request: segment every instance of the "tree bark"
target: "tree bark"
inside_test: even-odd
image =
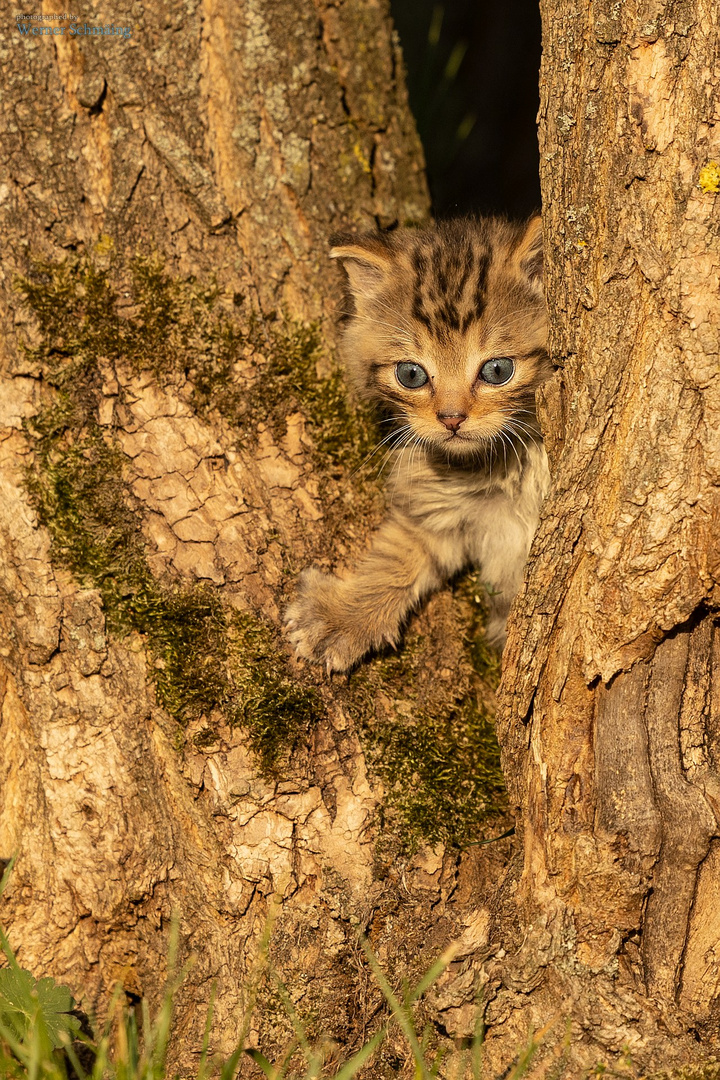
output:
[[[497,876],[507,844],[460,851],[445,844],[436,804],[422,786],[442,772],[440,798],[472,839],[483,836],[475,766],[468,766],[466,731],[485,732],[491,661],[476,664],[477,586],[439,594],[413,624],[403,655],[377,658],[350,679],[333,682],[294,666],[277,628],[296,573],[312,560],[327,568],[361,550],[382,510],[377,483],[352,476],[367,436],[366,420],[347,406],[330,357],[338,280],[325,255],[333,229],[423,221],[429,211],[422,155],[406,100],[400,55],[385,0],[350,3],[206,0],[173,11],[160,2],[115,5],[111,22],[133,30],[130,38],[63,35],[22,35],[9,25],[2,58],[2,142],[3,318],[0,465],[2,720],[0,727],[0,858],[18,856],[1,915],[24,968],[66,982],[84,1008],[102,1013],[118,980],[131,1002],[163,993],[172,912],[180,919],[180,961],[195,957],[178,997],[173,1065],[190,1074],[202,1044],[206,1008],[216,985],[212,1051],[228,1052],[241,1032],[258,947],[275,894],[281,901],[270,954],[312,1039],[323,1035],[350,1053],[379,1021],[384,1001],[358,951],[355,926],[364,927],[395,983],[419,978],[451,937],[465,936],[457,963],[487,943],[476,900]],[[293,1033],[271,981],[259,985],[250,1038],[271,1058]],[[397,1075],[403,1061],[391,1038],[371,1067],[375,1077]],[[385,731],[394,750],[366,762],[366,730]],[[435,841],[414,850],[404,843],[416,820]],[[78,23],[104,23],[81,3]],[[417,760],[419,722],[430,758]]]
[[[533,988],[538,1023],[557,1010],[572,1015],[579,1040],[568,1072],[628,1047],[639,1071],[710,1055],[717,1046],[720,1000],[719,818],[718,617],[720,566],[718,327],[720,320],[718,225],[720,31],[717,6],[705,0],[684,5],[628,3],[579,6],[544,0],[540,135],[552,354],[559,370],[542,395],[543,419],[553,476],[524,589],[517,601],[505,655],[497,723],[506,777],[523,825],[523,867],[516,884],[523,945],[500,978],[505,984],[489,1011],[518,1008]]]

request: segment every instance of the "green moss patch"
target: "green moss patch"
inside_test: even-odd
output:
[[[182,724],[219,710],[225,719],[246,729],[264,772],[273,772],[299,738],[324,711],[317,691],[285,676],[278,638],[270,626],[255,616],[228,608],[214,589],[202,586],[188,587],[155,579],[145,561],[140,516],[134,509],[122,477],[122,454],[104,442],[100,431],[88,420],[82,432],[64,427],[59,418],[74,411],[51,408],[36,418],[36,462],[29,475],[29,484],[40,519],[52,536],[54,555],[84,584],[100,589],[109,629],[121,634],[134,630],[144,635],[149,649],[158,702]],[[43,433],[50,415],[55,419]]]
[[[374,445],[375,434],[371,413],[349,404],[339,371],[320,378],[316,369],[324,351],[319,326],[272,315],[262,318],[253,312],[245,314],[241,297],[231,305],[216,285],[171,277],[157,257],[138,257],[125,268],[113,260],[103,269],[88,259],[74,259],[61,264],[36,263],[32,273],[17,284],[38,321],[43,339],[30,350],[56,384],[80,380],[98,384],[98,361],[129,364],[135,371],[150,370],[163,385],[187,379],[192,387],[192,402],[200,414],[216,410],[235,427],[242,442],[254,438],[261,420],[278,438],[284,435],[287,416],[299,410],[305,415],[313,445],[313,456],[318,469],[354,468]]]
[[[482,826],[500,810],[504,792],[497,742],[491,717],[472,696],[450,706],[441,716],[420,709],[408,723],[394,724],[386,723],[367,731],[374,770],[385,783],[388,808],[399,818],[400,832],[406,845],[412,848],[420,841],[450,843],[461,848],[482,837]]]
[[[505,791],[493,721],[494,695],[500,676],[499,655],[486,646],[482,630],[486,615],[485,595],[478,574],[468,574],[454,586],[455,598],[436,614],[434,635],[425,634],[421,616],[417,630],[409,632],[401,651],[368,661],[350,678],[351,711],[358,716],[370,771],[382,781],[385,791],[383,815],[387,826],[399,840],[401,849],[412,852],[421,842],[444,842],[461,848],[484,837],[486,825],[506,809]],[[397,704],[389,715],[382,707],[383,694]]]
[[[109,273],[84,262],[42,267],[18,285],[40,326],[40,342],[26,349],[54,389],[53,398],[27,426],[36,451],[27,482],[40,519],[51,535],[54,556],[85,585],[99,589],[109,628],[119,634],[135,631],[146,637],[158,702],[182,724],[218,711],[230,722],[246,729],[263,771],[272,773],[324,711],[317,689],[287,676],[276,630],[254,614],[229,608],[214,589],[155,579],[146,561],[141,512],[124,479],[125,456],[103,432],[97,421],[102,364],[124,361],[139,369],[151,367],[159,377],[177,375],[192,348],[205,347],[205,354],[217,358],[245,339],[220,317],[218,330],[208,322],[217,296],[192,284],[174,283],[152,263],[139,261],[132,268],[131,315],[121,320]],[[304,348],[304,331],[297,331],[298,349]],[[194,339],[187,345],[191,323]],[[178,342],[186,340],[184,354]]]
[[[247,327],[252,349],[251,377],[240,382],[237,378],[231,352],[205,354],[190,373],[194,384],[196,405],[202,410],[215,409],[241,432],[253,432],[260,419],[269,427],[276,439],[283,437],[288,415],[300,410],[306,418],[314,445],[313,457],[317,468],[341,471],[358,466],[375,445],[375,431],[371,414],[366,409],[349,405],[341,374],[337,370],[325,377],[318,377],[317,365],[322,355],[322,342],[318,326],[276,321],[263,324],[254,316]]]

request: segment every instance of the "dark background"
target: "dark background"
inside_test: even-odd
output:
[[[539,163],[536,128],[541,32],[538,0],[449,0],[444,4],[429,0],[391,0],[392,12],[405,57],[411,105],[425,150],[434,215],[441,218],[469,212],[501,213],[520,218],[540,208]]]

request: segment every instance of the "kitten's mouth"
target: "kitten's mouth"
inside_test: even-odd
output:
[[[477,440],[472,435],[457,432],[449,434],[446,438],[440,440],[440,445],[445,453],[453,457],[459,457],[464,458],[475,450],[477,445]]]

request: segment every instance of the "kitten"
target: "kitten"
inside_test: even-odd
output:
[[[347,671],[369,651],[398,641],[405,618],[421,599],[467,565],[478,566],[489,590],[491,611],[486,633],[492,643],[503,645],[508,611],[518,587],[550,476],[535,413],[535,391],[551,372],[546,346],[546,314],[542,288],[542,240],[539,216],[522,225],[498,219],[454,220],[430,228],[334,238],[331,255],[344,265],[349,309],[341,346],[350,379],[359,395],[376,403],[395,426],[389,441],[398,447],[391,483],[391,509],[354,573],[338,577],[310,567],[301,574],[297,597],[286,612],[286,628],[298,656],[324,664],[328,673]]]

